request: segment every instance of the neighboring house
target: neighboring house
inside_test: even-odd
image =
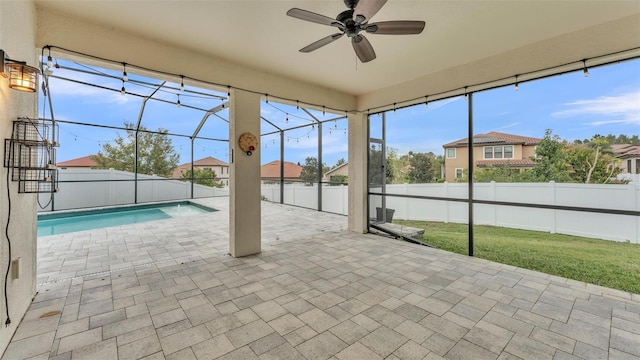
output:
[[[534,167],[536,163],[532,159],[535,155],[535,148],[541,139],[497,132],[490,132],[486,134],[478,134],[473,137],[473,149],[474,169],[478,169],[491,166],[506,166],[524,169],[530,169]],[[451,182],[464,177],[468,166],[468,138],[465,138],[443,145],[445,161],[445,181]]]
[[[322,180],[324,182],[335,182],[337,178],[335,177],[339,177],[341,179],[348,179],[348,162],[346,162],[342,164],[333,168],[325,173]],[[337,182],[341,182],[343,180],[341,180]],[[333,179],[332,181],[332,177],[334,177]]]
[[[616,158],[621,160],[620,168],[623,169],[622,173],[633,174],[640,174],[640,145],[622,144],[611,144],[611,149],[614,153]]]
[[[90,155],[83,157],[56,163],[59,169],[79,169],[86,170],[98,167],[100,165],[92,158],[96,155]]]
[[[229,164],[225,162],[215,158],[209,156],[205,158],[197,160],[193,162],[193,168],[197,170],[211,169],[216,175],[215,180],[223,185],[228,186],[229,184]],[[183,173],[187,173],[191,168],[191,162],[182,164],[175,168],[171,178],[176,179],[181,179]]]
[[[261,166],[261,176],[262,184],[270,184],[279,183],[281,174],[280,170],[280,166],[281,162],[276,160],[268,163]],[[284,181],[289,182],[298,181],[300,177],[303,168],[295,163],[284,161]]]

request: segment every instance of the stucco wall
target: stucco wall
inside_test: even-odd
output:
[[[455,158],[451,158],[447,157],[446,150],[444,155],[445,157],[445,180],[451,182],[455,181],[455,168],[468,169],[468,148],[464,147],[462,148],[455,148],[456,151]],[[477,161],[479,152],[474,151],[474,160]]]
[[[323,177],[322,181],[326,182],[330,182],[331,177],[336,176],[346,176],[348,177],[349,170],[347,169],[349,168],[348,163],[340,166],[331,170],[323,175]]]
[[[468,148],[456,148],[456,158],[446,158],[446,148],[444,152],[445,160],[445,180],[449,182],[453,182],[456,180],[455,175],[455,168],[468,169]],[[509,160],[524,160],[529,159],[535,155],[535,146],[525,146],[518,144],[513,145],[513,159],[504,159],[505,163]],[[484,158],[484,146],[478,145],[474,147],[473,155],[475,164],[477,161],[488,160]],[[478,170],[478,165],[474,165],[474,170]]]
[[[30,303],[36,289],[36,213],[35,196],[30,194],[18,194],[17,182],[10,181],[8,185],[11,198],[11,208],[9,234],[11,241],[12,259],[20,259],[20,278],[12,279],[10,274],[7,289],[11,322],[10,326],[5,326],[6,320],[4,298],[4,286],[0,287],[0,353],[3,353]],[[30,2],[14,1],[0,1],[0,49],[5,50],[12,59],[25,61],[32,66],[37,64],[37,54],[35,48],[35,33],[36,23],[35,8]],[[0,77],[0,133],[2,141],[11,135],[12,121],[19,116],[37,117],[37,94],[25,93],[9,89],[7,78]],[[7,169],[0,166],[0,223],[1,227],[0,256],[0,268],[1,278],[0,283],[4,285],[4,276],[8,262],[8,245],[5,233],[5,229],[9,215],[9,202],[7,196]],[[0,154],[4,160],[4,146],[0,146]]]

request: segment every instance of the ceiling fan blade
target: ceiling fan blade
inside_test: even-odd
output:
[[[285,13],[289,16],[303,20],[312,22],[320,24],[332,26],[333,23],[338,23],[335,19],[330,18],[326,16],[315,13],[305,10],[297,8],[293,8]]]
[[[299,50],[300,52],[307,53],[311,52],[318,49],[319,48],[329,44],[338,39],[344,35],[344,33],[337,33],[328,36],[317,41]]]
[[[384,22],[380,22],[367,25],[366,30],[367,33],[380,34],[393,35],[397,35],[420,34],[423,30],[425,26],[425,21],[386,21]]]
[[[354,10],[354,20],[358,21],[356,16],[360,15],[365,18],[363,21],[361,18],[360,24],[370,20],[385,4],[388,0],[360,0],[358,4]]]
[[[376,57],[375,51],[369,41],[362,35],[358,35],[352,38],[352,44],[356,54],[361,62],[365,63],[375,59]]]

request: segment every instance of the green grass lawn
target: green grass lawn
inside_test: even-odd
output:
[[[497,262],[608,287],[640,294],[640,245],[581,237],[498,227],[476,225],[474,229],[474,256]],[[464,224],[394,220],[395,223],[407,226],[426,229],[423,242],[440,249],[468,255],[468,226]]]

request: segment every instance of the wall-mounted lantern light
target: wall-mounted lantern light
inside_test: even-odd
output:
[[[9,78],[9,87],[16,90],[27,92],[35,92],[38,85],[38,79],[39,69],[27,65],[26,62],[18,61],[10,59],[4,51],[0,49],[0,74],[4,77]]]

